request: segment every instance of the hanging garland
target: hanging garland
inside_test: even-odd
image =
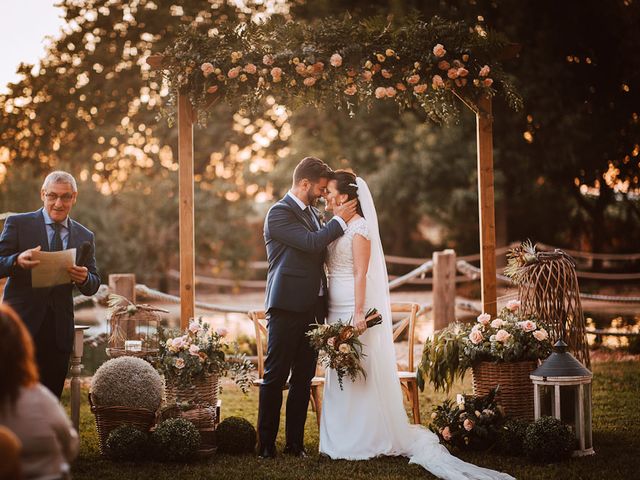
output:
[[[256,110],[267,95],[289,108],[305,105],[334,107],[354,113],[358,106],[369,107],[374,101],[393,101],[401,108],[420,108],[435,122],[448,122],[458,115],[456,96],[474,109],[479,96],[501,94],[512,108],[519,109],[523,102],[496,59],[509,43],[501,36],[471,27],[462,22],[451,22],[435,17],[428,21],[416,17],[396,26],[378,16],[357,23],[349,15],[342,18],[329,18],[310,24],[286,21],[276,17],[263,24],[252,23],[219,27],[203,33],[193,29],[185,29],[174,43],[163,52],[162,70],[171,88],[169,107],[163,113],[172,120],[178,90],[186,94],[198,112],[199,123],[206,123],[208,110],[214,101],[223,99],[238,108]]]

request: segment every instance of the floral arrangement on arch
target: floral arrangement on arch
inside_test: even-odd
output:
[[[223,98],[244,108],[256,107],[267,95],[284,105],[295,106],[299,104],[334,105],[353,113],[358,104],[368,105],[374,100],[388,100],[396,102],[400,108],[422,108],[434,121],[446,121],[458,115],[454,97],[462,98],[471,106],[479,96],[493,96],[500,90],[514,109],[521,108],[522,102],[510,80],[496,60],[509,44],[504,37],[460,22],[450,22],[435,16],[428,21],[417,18],[404,19],[402,25],[395,25],[380,16],[357,22],[349,16],[342,18],[329,18],[310,24],[283,20],[277,17],[260,24],[221,25],[204,33],[193,28],[184,30],[177,40],[163,52],[162,69],[172,88],[172,100],[178,90],[188,93],[192,103],[199,111],[206,110],[215,99]],[[199,116],[203,123],[207,117]]]
[[[520,301],[511,299],[493,320],[489,314],[483,313],[471,324],[456,323],[436,333],[433,338],[426,341],[418,374],[419,387],[424,388],[425,376],[438,389],[448,390],[456,378],[463,378],[466,371],[476,363],[484,361],[495,362],[516,362],[530,360],[542,360],[550,355],[552,348],[547,326],[534,316],[521,316],[520,311]]]
[[[448,399],[441,404],[434,407],[431,417],[430,429],[439,436],[444,443],[464,450],[485,450],[494,445],[499,436],[501,426],[504,422],[504,414],[501,407],[496,403],[496,395],[499,387],[495,387],[487,396],[479,397],[458,394],[455,403]]]
[[[253,365],[246,358],[244,354],[239,354],[227,343],[223,340],[226,335],[226,329],[217,330],[200,318],[191,322],[184,332],[170,332],[160,329],[160,343],[158,367],[167,380],[176,381],[180,385],[190,385],[194,379],[212,375],[223,376],[230,375],[246,394],[251,384]]]

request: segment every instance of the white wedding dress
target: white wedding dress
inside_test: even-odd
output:
[[[512,476],[470,464],[451,455],[434,433],[421,426],[411,425],[407,418],[397,373],[395,350],[393,344],[388,279],[373,200],[367,185],[361,178],[357,178],[359,200],[365,217],[351,222],[343,236],[328,246],[326,263],[329,282],[329,305],[328,322],[347,321],[352,317],[354,309],[354,285],[352,243],[355,235],[360,234],[371,241],[371,256],[367,277],[365,310],[375,307],[382,314],[383,323],[364,332],[360,338],[364,345],[363,367],[367,373],[366,379],[360,377],[354,383],[346,376],[343,381],[345,390],[340,389],[335,371],[327,368],[320,431],[320,452],[334,459],[362,460],[380,456],[407,456],[411,463],[419,464],[438,477],[447,480],[513,480]]]

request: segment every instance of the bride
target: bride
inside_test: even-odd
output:
[[[349,221],[344,235],[328,246],[326,262],[329,282],[329,303],[328,322],[345,321],[353,316],[354,325],[362,332],[360,339],[363,343],[365,356],[361,364],[367,373],[366,380],[360,377],[356,382],[346,381],[341,391],[335,370],[327,369],[320,429],[320,452],[334,459],[362,460],[380,456],[408,456],[411,463],[419,464],[436,476],[448,480],[505,480],[514,478],[509,475],[469,464],[453,456],[441,445],[436,435],[423,427],[409,424],[403,404],[402,394],[397,372],[395,350],[393,344],[388,280],[374,203],[366,182],[349,171],[339,170],[328,184],[327,210],[356,197],[359,201],[358,214]],[[364,313],[373,306],[382,314],[383,324],[365,331]]]

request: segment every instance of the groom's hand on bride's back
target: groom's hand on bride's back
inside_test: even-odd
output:
[[[334,212],[335,215],[341,217],[346,223],[355,215],[357,206],[357,199],[353,199],[341,205],[335,207]]]

